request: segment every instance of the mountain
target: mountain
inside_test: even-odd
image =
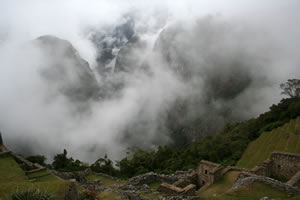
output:
[[[78,102],[85,101],[91,98],[96,98],[98,91],[98,86],[96,78],[93,72],[89,66],[88,62],[81,58],[78,52],[72,45],[69,41],[63,40],[57,37],[49,35],[45,35],[47,36],[42,36],[33,41],[33,43],[39,50],[45,60],[42,65],[40,72],[40,74],[45,81],[49,84],[49,86],[57,92],[64,95],[71,101]]]

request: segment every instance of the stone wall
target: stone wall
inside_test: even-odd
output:
[[[66,189],[64,195],[64,200],[76,200],[78,199],[78,195],[76,183],[72,181],[68,187]]]
[[[211,162],[203,160],[201,160],[199,165],[197,169],[198,179],[198,183],[199,187],[201,187],[207,184],[211,184],[215,182],[214,181],[218,180],[222,175],[222,169],[221,165]]]
[[[162,183],[158,189],[158,191],[166,195],[175,196],[181,195],[186,196],[194,196],[196,191],[196,185],[192,184],[190,184],[187,186],[183,188],[176,187],[176,186],[165,183]]]
[[[171,184],[172,184],[179,180],[178,179],[176,176],[170,175],[171,176],[167,175],[159,174],[152,172],[150,172],[145,174],[137,176],[136,176],[128,180],[128,183],[132,185],[137,186],[146,184],[150,184],[156,182],[161,182],[161,183],[165,182]]]
[[[300,188],[300,171],[292,177],[287,183],[288,184],[294,186],[296,186]]]
[[[233,185],[229,191],[230,192],[239,188],[243,186],[253,184],[254,182],[258,182],[266,184],[271,186],[272,187],[280,190],[287,193],[292,196],[300,194],[300,189],[297,187],[284,183],[281,182],[271,178],[262,176],[257,176],[257,175],[244,172],[241,172],[235,183]]]
[[[246,172],[250,172],[250,170],[245,168],[240,168],[233,166],[227,166],[226,168],[221,171],[221,176],[222,176],[231,171],[235,171]]]
[[[273,177],[277,177],[277,178],[289,180],[292,177],[299,171],[300,171],[300,156],[299,154],[295,154],[278,152],[273,152],[270,157],[271,163],[269,166],[270,171],[270,175]]]
[[[50,173],[61,178],[65,180],[70,180],[74,179],[79,182],[83,183],[86,182],[86,175],[87,177],[90,173],[91,175],[91,170],[90,168],[86,168],[88,169],[82,171],[68,172],[61,172],[54,170],[49,170]]]

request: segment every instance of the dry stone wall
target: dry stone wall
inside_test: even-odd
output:
[[[167,175],[159,174],[152,172],[150,172],[148,173],[134,177],[128,180],[128,183],[134,186],[137,186],[146,184],[150,184],[156,182],[165,182],[171,184],[179,180],[178,179],[176,176],[172,175]]]
[[[241,172],[235,183],[233,185],[229,191],[232,191],[237,189],[243,186],[251,184],[255,182],[260,182],[271,186],[272,187],[280,190],[287,193],[292,196],[300,194],[300,189],[297,187],[284,183],[281,182],[271,178],[262,176],[258,176],[253,174],[242,172]]]
[[[300,155],[298,154],[287,153],[277,152],[273,152],[271,155],[270,160],[271,158],[272,164],[268,167],[270,168],[271,176],[281,178],[288,180],[292,177],[298,172],[300,171]]]

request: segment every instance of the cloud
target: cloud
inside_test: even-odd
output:
[[[8,145],[16,151],[31,154],[42,153],[50,158],[64,148],[68,149],[71,155],[90,162],[107,153],[112,159],[119,159],[125,155],[126,148],[133,146],[155,149],[156,145],[172,143],[170,127],[168,123],[175,122],[185,125],[198,118],[204,118],[208,125],[213,121],[222,125],[227,117],[237,120],[253,117],[266,110],[268,106],[279,101],[279,84],[289,78],[296,78],[300,76],[298,55],[300,29],[297,24],[299,1],[255,1],[247,2],[225,1],[175,1],[167,0],[163,1],[115,0],[110,1],[98,0],[85,1],[81,0],[56,0],[49,2],[34,0],[23,2],[13,0],[0,2],[0,128]],[[54,35],[71,43],[83,59],[87,60],[97,77],[100,93],[98,97],[82,101],[71,101],[61,88],[74,84],[78,86],[82,84],[68,59],[60,58],[70,72],[62,78],[62,83],[55,79],[48,81],[41,74],[42,69],[52,69],[56,60],[32,44],[33,39],[43,35]],[[129,63],[137,60],[142,63],[129,72],[120,72],[107,76],[104,72],[95,70],[102,64],[105,68],[113,67],[120,49],[136,35],[146,44],[142,49],[130,51],[128,56],[133,58]],[[116,35],[129,20],[133,21],[132,36]],[[110,44],[108,53],[115,53],[106,63],[99,62],[98,58],[104,55],[104,45]],[[176,117],[175,121],[170,120],[170,115],[174,115],[184,113]],[[94,42],[93,35],[99,39],[99,43]],[[75,80],[66,83],[64,79]],[[179,106],[186,107],[180,112]],[[224,90],[230,88],[230,92]]]

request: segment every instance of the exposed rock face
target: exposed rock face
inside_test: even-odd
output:
[[[146,48],[146,43],[139,38],[140,37],[135,36],[125,44],[125,46],[121,48],[116,59],[115,67],[114,71],[115,73],[122,72],[126,72],[131,73],[135,71],[137,69],[141,67],[143,60],[143,55],[145,54]]]
[[[81,58],[77,50],[73,47],[71,43],[65,40],[60,39],[54,36],[46,35],[48,36],[42,36],[36,39],[33,44],[38,47],[43,57],[42,68],[40,73],[44,80],[46,80],[52,91],[61,93],[68,97],[69,100],[74,101],[83,101],[93,97],[95,98],[97,94],[98,87],[96,79],[92,71],[89,66],[88,62]]]
[[[246,40],[241,41],[240,33],[235,32],[235,27],[219,21],[213,17],[208,17],[199,20],[191,26],[187,25],[179,24],[167,27],[159,36],[155,44],[154,51],[161,55],[165,65],[187,84],[190,84],[194,92],[186,99],[178,102],[170,109],[169,116],[171,132],[176,132],[180,135],[185,135],[188,144],[198,138],[219,132],[227,122],[249,118],[240,112],[243,108],[237,108],[233,102],[250,87],[254,80],[264,78],[262,77],[254,77],[249,69],[256,68],[260,68],[264,61],[260,60],[256,62],[249,62],[252,58],[252,56],[259,57],[247,51],[247,48],[243,48]],[[240,38],[234,41],[240,44],[232,47],[233,42],[229,44],[228,41],[233,38]],[[229,48],[233,52],[226,52]]]

